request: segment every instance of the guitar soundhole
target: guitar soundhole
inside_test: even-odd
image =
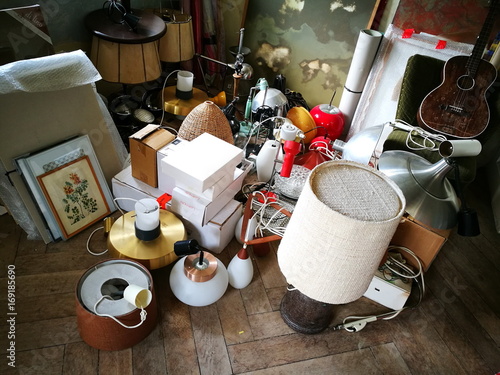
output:
[[[457,83],[458,87],[463,90],[469,90],[473,88],[475,84],[475,80],[471,77],[467,75],[463,75],[458,78]]]

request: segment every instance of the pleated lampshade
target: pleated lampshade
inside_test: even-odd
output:
[[[342,304],[351,302],[361,297],[366,291],[384,255],[405,210],[405,197],[397,185],[380,172],[370,167],[355,162],[336,160],[323,163],[312,170],[299,198],[278,249],[278,262],[281,270],[287,281],[307,297],[323,303],[334,304]]]
[[[166,62],[177,62],[186,61],[192,59],[195,53],[192,20],[191,16],[187,14],[172,13],[169,20],[165,22],[167,29],[167,33],[159,40],[159,52],[160,60]]]
[[[94,36],[92,41],[91,60],[94,64],[104,80],[115,83],[130,84],[137,84],[152,81],[160,77],[162,71],[158,51],[158,41],[140,44],[126,44],[113,42],[99,38]]]
[[[104,80],[114,83],[129,84],[137,84],[155,80],[160,77],[162,70],[158,49],[158,40],[166,33],[166,28],[162,19],[150,12],[134,10],[135,24],[134,29],[123,23],[118,23],[110,18],[104,8],[92,12],[85,17],[85,24],[93,36],[90,58]]]
[[[178,136],[183,139],[190,141],[204,133],[208,133],[231,144],[234,144],[234,140],[231,128],[229,122],[223,112],[216,104],[211,101],[206,101],[196,106],[187,116],[186,116],[181,125],[178,132]]]

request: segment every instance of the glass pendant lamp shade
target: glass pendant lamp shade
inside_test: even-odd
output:
[[[170,17],[169,21],[166,21],[167,33],[159,40],[159,52],[160,60],[166,62],[177,62],[186,61],[192,59],[195,51],[194,46],[194,40],[192,22],[191,16],[187,14],[179,14],[173,13]]]
[[[178,241],[174,246],[174,250],[177,255],[189,253],[190,254],[179,259],[172,269],[169,279],[171,289],[175,296],[182,302],[191,306],[206,306],[215,302],[221,298],[227,289],[229,282],[229,278],[227,270],[223,263],[212,254],[204,251],[199,251],[199,246],[195,240],[187,240],[185,241]]]

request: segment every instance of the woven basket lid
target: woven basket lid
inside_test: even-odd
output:
[[[181,124],[178,135],[181,138],[190,141],[204,133],[208,133],[229,143],[234,145],[234,140],[229,122],[220,108],[216,104],[211,101],[205,101],[194,108],[186,117]]]

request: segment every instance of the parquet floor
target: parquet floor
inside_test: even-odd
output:
[[[75,286],[84,271],[107,256],[94,257],[87,252],[85,244],[92,228],[67,241],[49,244],[27,240],[25,234],[7,214],[0,217],[0,255],[1,259],[0,302],[4,315],[1,319],[0,339],[1,345],[0,373],[5,374],[204,374],[455,374],[494,374],[500,371],[500,235],[495,231],[487,187],[480,177],[469,195],[469,204],[479,212],[482,235],[467,239],[453,233],[426,274],[427,293],[422,303],[415,309],[403,311],[399,316],[391,320],[373,322],[357,333],[328,329],[320,334],[306,335],[294,332],[283,321],[278,307],[286,289],[286,282],[279,270],[276,259],[277,243],[273,243],[271,253],[264,257],[254,257],[255,275],[249,287],[239,291],[229,287],[222,299],[207,307],[188,307],[174,297],[168,285],[169,266],[152,272],[160,311],[158,324],[152,334],[132,348],[116,352],[99,351],[85,344],[78,334],[75,307]],[[7,265],[15,265],[16,282],[15,369],[8,367],[7,280]],[[337,307],[332,327],[348,315],[362,315],[384,312],[388,309],[364,298],[353,303]],[[240,247],[235,240],[218,256],[226,265]],[[100,236],[93,238],[93,248],[105,248],[104,240]]]

